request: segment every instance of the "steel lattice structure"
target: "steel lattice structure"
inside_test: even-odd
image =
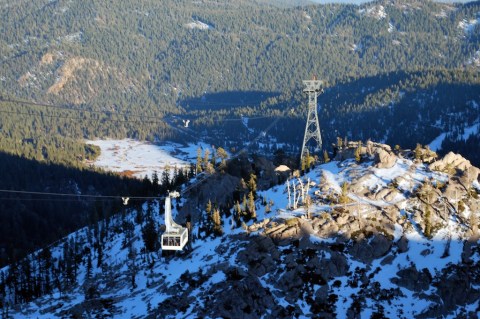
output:
[[[301,155],[300,159],[300,163],[302,163],[304,158],[307,154],[308,150],[307,144],[312,140],[316,141],[316,146],[315,151],[320,151],[322,147],[322,142],[317,110],[317,98],[323,91],[322,87],[323,81],[317,80],[315,76],[312,80],[304,80],[303,83],[305,87],[303,91],[308,94],[308,112],[306,125],[302,147]]]

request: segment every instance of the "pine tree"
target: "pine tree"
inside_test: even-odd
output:
[[[422,147],[421,145],[417,143],[414,152],[415,159],[420,160],[422,159]]]
[[[249,191],[253,193],[254,196],[256,196],[257,187],[257,183],[256,182],[257,178],[255,174],[251,173],[250,176],[249,182],[248,183],[248,187]]]
[[[161,185],[164,191],[171,190],[171,185],[172,187],[170,176],[170,167],[167,163],[165,166],[161,176]]]
[[[131,283],[131,288],[132,290],[136,288],[137,286],[136,281],[136,277],[138,270],[138,266],[137,268],[136,261],[137,253],[135,248],[131,245],[129,245],[129,250],[127,258],[128,258],[128,267]]]
[[[326,163],[330,162],[330,159],[327,151],[325,149],[323,152],[324,163]]]
[[[349,202],[348,193],[349,184],[346,182],[344,182],[341,187],[341,194],[339,200],[339,201],[341,204],[345,204]]]
[[[103,264],[103,251],[102,244],[98,243],[97,254],[97,268],[101,268]]]
[[[235,204],[234,209],[234,215],[233,217],[237,227],[238,227],[241,219],[242,211],[239,201],[238,200]]]
[[[152,174],[152,185],[154,194],[157,195],[159,191],[159,179],[157,171],[154,171]]]
[[[253,192],[251,191],[248,196],[248,209],[249,217],[252,219],[256,219],[257,216],[256,213],[255,201]]]
[[[196,174],[198,174],[202,172],[202,162],[203,164],[202,157],[202,151],[200,147],[198,148],[197,149],[197,157],[195,171],[196,169]]]
[[[431,218],[431,213],[428,204],[425,213],[425,232],[424,232],[426,237],[429,238],[431,238]]]
[[[220,146],[217,150],[217,154],[221,161],[220,168],[222,170],[226,168],[226,160],[228,159],[228,155],[226,151],[221,147]]]
[[[204,219],[204,223],[203,227],[208,235],[209,235],[212,233],[213,229],[213,225],[212,220],[213,220],[212,216],[213,212],[213,206],[211,200],[209,200],[206,205],[205,211],[206,213]]]
[[[212,147],[211,159],[210,161],[213,167],[217,166],[216,165],[217,158],[216,157],[216,152],[214,147]]]
[[[159,237],[155,222],[154,222],[153,218],[148,218],[146,221],[145,225],[142,229],[142,236],[144,243],[146,251],[151,252],[155,252],[158,248],[158,237]]]
[[[360,146],[356,148],[354,153],[355,157],[355,161],[358,163],[360,163],[361,159],[361,146]]]
[[[210,156],[210,152],[209,149],[205,149],[203,163],[205,168],[207,165],[207,163],[209,163]]]
[[[89,251],[87,255],[86,273],[86,279],[90,279],[92,275],[92,263],[91,254]]]
[[[339,150],[340,148],[340,151],[343,147],[343,141],[341,137],[337,137],[337,146]]]
[[[222,221],[221,218],[220,213],[218,208],[215,208],[213,211],[212,217],[213,227],[213,231],[216,236],[221,236],[223,233]]]

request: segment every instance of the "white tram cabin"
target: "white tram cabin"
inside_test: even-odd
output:
[[[171,197],[178,197],[180,193],[176,192],[172,192],[166,197],[165,202],[165,219],[166,231],[162,234],[161,239],[161,246],[162,250],[183,250],[183,249],[188,241],[188,229],[177,224],[173,220],[171,210]]]
[[[162,250],[183,250],[184,247],[188,241],[188,232],[187,228],[182,228],[181,232],[177,233],[169,233],[165,232],[162,236],[161,241],[161,246]]]

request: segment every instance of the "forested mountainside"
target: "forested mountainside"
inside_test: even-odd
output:
[[[479,2],[464,4],[448,4],[412,0],[378,1],[357,6],[336,4],[291,6],[271,6],[267,2],[241,1],[126,1],[109,3],[102,1],[1,1],[0,51],[1,63],[0,91],[4,99],[19,98],[26,100],[60,105],[66,109],[30,106],[1,102],[2,139],[7,152],[47,161],[52,160],[39,150],[78,142],[82,137],[129,137],[154,140],[178,137],[178,133],[161,121],[165,114],[188,115],[197,111],[196,106],[189,102],[213,95],[222,96],[221,100],[207,104],[207,111],[225,106],[248,106],[261,114],[264,110],[258,107],[264,99],[252,93],[261,92],[266,97],[293,94],[301,88],[301,80],[316,74],[325,81],[332,91],[338,91],[339,99],[347,99],[349,83],[373,80],[401,72],[415,72],[425,76],[439,69],[454,72],[477,72],[479,65]],[[356,108],[357,100],[346,101],[351,107],[336,105],[335,96],[331,96],[331,117],[352,116],[352,121],[360,114],[368,115],[364,108]],[[335,127],[338,123],[324,120],[323,130],[357,138],[370,135],[366,131],[356,136],[355,131]],[[73,150],[80,149],[80,144],[65,148],[63,161],[77,166]],[[407,147],[412,141],[380,131],[390,140]],[[370,99],[368,103],[385,103],[388,96],[380,99]],[[292,107],[299,109],[306,104],[299,98]],[[378,96],[384,93],[381,86],[369,94]],[[24,140],[34,139],[35,150]],[[437,108],[450,107],[439,100]],[[239,99],[235,92],[243,92],[246,98]],[[20,128],[10,125],[18,122],[23,124]],[[419,122],[417,126],[437,124]]]
[[[34,161],[0,152],[0,166],[2,173],[0,184],[0,267],[21,260],[27,254],[51,244],[66,235],[86,225],[94,224],[124,210],[123,196],[127,195],[133,197],[128,200],[130,208],[139,207],[144,201],[146,197],[158,197],[186,182],[191,175],[190,170],[173,168],[151,176],[146,177],[142,180],[120,176],[116,174],[75,168],[69,168],[62,165],[41,163]]]
[[[480,79],[476,70],[436,70],[409,72],[399,71],[372,77],[349,80],[328,88],[318,97],[319,105],[319,117],[324,147],[331,152],[331,145],[340,136],[352,140],[379,140],[405,148],[415,149],[416,144],[429,145],[441,154],[453,151],[463,154],[475,164],[480,163],[480,158],[477,150],[480,140]],[[216,110],[206,109],[217,96],[211,96],[193,101],[199,110],[190,113],[195,120],[191,126],[199,132],[203,132],[203,138],[219,144],[234,147],[268,129],[267,134],[263,135],[249,148],[254,151],[269,153],[279,148],[299,154],[305,126],[307,107],[306,98],[300,86],[291,93],[268,97],[264,94],[265,101],[253,107],[235,107],[223,106]],[[224,134],[220,139],[216,133],[220,128]]]

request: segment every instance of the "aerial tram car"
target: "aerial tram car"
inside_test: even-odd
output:
[[[166,197],[165,202],[165,219],[166,231],[162,234],[161,239],[161,246],[162,250],[171,250],[178,251],[183,249],[188,241],[188,229],[177,224],[173,221],[171,209],[171,198],[175,198],[179,196],[179,192],[172,192]]]

